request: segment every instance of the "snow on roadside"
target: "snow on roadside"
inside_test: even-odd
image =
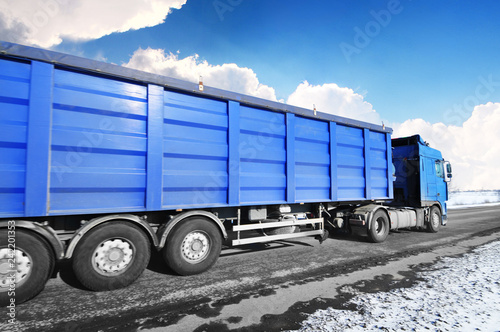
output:
[[[393,291],[358,295],[350,300],[347,304],[355,304],[357,311],[330,309],[317,311],[301,324],[303,326],[297,331],[365,331],[369,330],[396,331],[404,330],[409,331],[500,331],[500,240],[480,247],[461,257],[455,258],[446,257],[417,275],[425,281],[419,281],[411,288],[394,289]]]
[[[450,192],[448,203],[448,207],[472,206],[472,205],[476,206],[479,205],[496,203],[500,202],[500,191],[496,190],[490,190],[488,191],[466,191]]]
[[[492,203],[474,204],[469,204],[457,205],[447,206],[447,209],[450,210],[462,209],[473,208],[483,207],[483,208],[495,206],[499,206],[500,205],[500,201],[499,203]]]

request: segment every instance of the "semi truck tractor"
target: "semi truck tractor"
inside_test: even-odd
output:
[[[66,262],[82,285],[93,291],[116,290],[133,283],[147,267],[152,251],[158,251],[172,271],[180,275],[193,275],[207,270],[215,264],[223,246],[234,246],[311,236],[324,241],[331,230],[364,232],[371,242],[384,242],[390,230],[405,228],[423,228],[436,233],[446,222],[447,185],[451,177],[451,168],[438,151],[430,147],[418,136],[391,140],[390,128],[227,91],[106,63],[6,42],[0,42],[0,299],[2,305],[27,301],[41,292],[49,278],[55,275],[62,262]]]

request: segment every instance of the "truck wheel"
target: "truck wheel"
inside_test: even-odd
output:
[[[429,220],[427,224],[427,231],[433,233],[435,233],[439,231],[440,225],[442,221],[442,216],[440,211],[438,207],[434,206],[430,208],[430,211]]]
[[[286,227],[281,227],[262,229],[262,231],[261,231],[263,235],[271,236],[276,235],[289,234],[296,233],[300,232],[299,226],[284,226]],[[264,224],[267,221],[263,221]],[[274,221],[270,221],[268,222],[272,222]]]
[[[207,270],[215,264],[220,254],[222,245],[222,237],[218,228],[213,222],[200,218],[186,220],[175,226],[168,237],[166,245],[162,251],[163,258],[171,269],[180,275],[191,275],[198,274]]]
[[[387,215],[384,210],[378,209],[373,216],[372,221],[371,227],[368,231],[368,237],[371,242],[376,243],[384,242],[389,234],[389,219]]]
[[[117,221],[113,221],[97,227],[88,232],[80,241],[75,249],[72,265],[75,275],[82,285],[91,290],[98,291],[114,290],[125,287],[133,283],[143,272],[147,266],[150,258],[150,244],[148,239],[144,232],[134,225],[128,223]]]
[[[39,294],[43,289],[53,270],[55,260],[52,251],[45,241],[36,234],[20,230],[16,230],[13,237],[8,236],[8,230],[2,229],[0,232],[1,245],[0,246],[0,306],[10,305],[11,299],[15,299],[15,305],[28,301]],[[15,279],[10,277],[15,276]]]

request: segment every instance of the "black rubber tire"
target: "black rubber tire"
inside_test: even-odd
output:
[[[14,295],[8,288],[0,290],[0,306],[5,306],[11,303],[11,298],[15,299],[16,306],[33,298],[43,290],[46,283],[50,277],[53,271],[55,263],[54,255],[52,250],[49,246],[41,237],[34,233],[17,229],[15,231],[15,248],[23,252],[23,256],[27,257],[30,260],[31,268],[27,275],[20,283],[15,286]],[[6,250],[10,249],[8,239],[8,230],[3,228],[0,232],[0,249]],[[9,260],[2,260],[1,264],[9,264]],[[8,274],[2,276],[2,280],[8,277]]]
[[[300,232],[300,228],[297,226],[287,226],[283,227],[280,227],[264,229],[262,231],[263,235],[266,235],[271,236],[276,235],[291,234]]]
[[[367,233],[370,241],[374,243],[380,243],[385,241],[388,236],[390,228],[389,218],[387,214],[384,210],[378,209],[374,214],[371,222],[371,226]]]
[[[211,268],[217,261],[221,251],[222,245],[222,236],[218,226],[214,222],[201,218],[192,218],[194,219],[183,220],[180,224],[176,225],[168,236],[166,244],[162,251],[162,256],[169,267],[178,274],[183,276],[199,274]],[[182,248],[188,246],[190,240],[200,236],[208,243],[205,253],[196,259],[192,257],[190,261],[183,252]],[[197,242],[198,246],[201,242],[197,240],[193,242]],[[206,248],[203,243],[201,249]],[[191,248],[193,247],[194,243],[192,243]]]
[[[105,291],[123,288],[131,284],[138,279],[146,268],[149,262],[151,254],[151,246],[148,238],[142,230],[137,226],[127,222],[119,221],[112,221],[96,227],[85,234],[78,244],[73,255],[72,264],[73,270],[76,277],[82,285],[91,290],[96,291]],[[119,273],[115,273],[99,269],[99,264],[93,262],[94,257],[98,257],[96,250],[99,248],[104,248],[103,243],[117,239],[126,243],[132,251],[132,256],[130,262]]]
[[[430,210],[429,216],[429,220],[427,224],[427,231],[431,233],[437,233],[439,230],[442,221],[442,217],[440,209],[436,206],[432,206]]]
[[[262,234],[265,235],[269,236],[278,235],[289,234],[301,232],[299,226],[283,226],[285,227],[265,228],[261,230]],[[277,222],[275,220],[271,220],[271,221],[266,221],[268,222]],[[267,223],[264,220],[263,223]]]

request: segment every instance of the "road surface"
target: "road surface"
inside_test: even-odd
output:
[[[391,232],[386,242],[378,244],[369,243],[365,237],[338,235],[322,243],[310,238],[224,249],[218,262],[210,271],[200,275],[188,277],[177,276],[166,268],[159,257],[155,256],[144,274],[132,286],[116,291],[95,293],[84,289],[66,269],[50,280],[41,294],[27,303],[17,306],[18,327],[23,331],[138,331],[276,331],[298,328],[306,313],[311,313],[318,309],[338,306],[357,293],[377,291],[409,286],[415,281],[415,272],[421,264],[428,264],[443,256],[463,254],[474,247],[500,238],[500,206],[450,210],[448,224],[437,233],[403,230]],[[5,313],[0,321],[0,330],[11,328]]]

